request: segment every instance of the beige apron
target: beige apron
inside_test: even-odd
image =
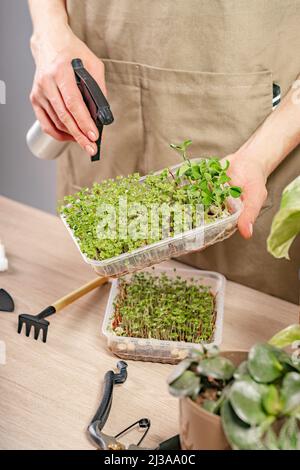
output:
[[[145,173],[179,162],[179,157],[168,147],[169,143],[189,138],[193,140],[193,155],[222,157],[237,150],[272,111],[272,82],[280,83],[283,96],[300,73],[300,0],[109,0],[68,0],[67,5],[72,29],[105,63],[109,99],[115,118],[115,123],[105,129],[101,162],[92,163],[76,144],[72,144],[58,162],[59,198],[97,180],[138,171]],[[194,253],[182,258],[184,262],[202,268],[222,272],[227,278],[297,303],[299,290],[297,271],[300,265],[300,238],[295,242],[291,251],[291,261],[273,259],[266,251],[266,240],[273,217],[278,207],[282,189],[300,173],[300,150],[298,147],[271,176],[268,183],[269,196],[254,227],[254,235],[251,241],[244,241],[237,232],[231,239],[198,253]]]

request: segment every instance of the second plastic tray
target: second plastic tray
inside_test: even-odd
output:
[[[117,356],[124,359],[176,364],[186,357],[192,349],[197,349],[199,345],[192,343],[152,339],[134,338],[118,336],[113,332],[111,326],[114,309],[114,302],[118,292],[119,281],[115,279],[112,284],[108,302],[102,327],[102,332],[106,336],[109,349]],[[184,279],[188,280],[191,278],[203,285],[209,286],[216,299],[215,307],[216,317],[213,338],[210,344],[220,345],[222,341],[224,309],[225,281],[225,277],[219,273],[206,271],[176,268],[176,272],[171,268],[155,267],[154,275],[165,272],[168,277],[172,277],[179,276]],[[143,271],[153,272],[151,268]],[[131,275],[127,275],[126,278],[130,279]]]

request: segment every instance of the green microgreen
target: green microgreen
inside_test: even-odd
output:
[[[119,283],[118,293],[114,303],[114,311],[111,321],[111,328],[116,335],[128,337],[190,342],[195,343],[210,342],[213,337],[215,325],[215,298],[209,287],[201,285],[199,281],[192,278],[187,280],[178,276],[171,278],[164,273],[158,274],[147,272],[140,272],[132,275],[130,279],[120,278]]]
[[[197,207],[202,206],[204,214],[204,223],[208,224],[218,219],[226,217],[231,213],[228,202],[229,197],[238,198],[241,193],[241,188],[228,186],[230,179],[227,173],[229,162],[224,164],[216,158],[202,159],[195,161],[188,159],[187,150],[192,141],[188,140],[178,145],[172,143],[171,147],[181,154],[184,162],[175,174],[169,169],[165,169],[159,174],[150,174],[140,183],[140,174],[136,173],[126,177],[122,176],[96,183],[90,188],[85,188],[73,195],[65,197],[64,202],[59,211],[65,218],[79,244],[81,250],[88,258],[102,261],[126,253],[130,252],[168,237],[173,237],[175,233],[175,215],[178,205],[191,207],[191,224],[188,229],[195,228],[200,225],[197,216]],[[99,208],[107,205],[113,205],[116,213],[116,218],[125,214],[130,225],[138,222],[142,227],[142,236],[134,237],[130,231],[121,234],[118,225],[113,237],[100,238],[97,231],[99,224],[107,214],[99,213]],[[168,223],[168,236],[163,224],[161,214],[159,220],[159,231],[153,231],[152,209],[156,206],[160,207],[167,204],[171,211]],[[141,218],[138,212],[134,213],[130,212],[129,206],[141,204],[146,208],[146,218]],[[127,209],[122,208],[120,201],[125,196],[127,200]],[[182,232],[188,230],[183,227]]]

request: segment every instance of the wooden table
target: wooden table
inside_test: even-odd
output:
[[[16,306],[15,313],[0,313],[0,340],[6,342],[7,356],[6,365],[0,365],[0,449],[93,449],[87,438],[85,430],[98,404],[104,372],[116,366],[117,359],[107,350],[105,339],[101,333],[101,325],[110,287],[107,285],[89,294],[56,316],[52,317],[46,344],[16,333],[18,313],[37,313],[56,299],[96,276],[90,267],[85,264],[62,224],[58,218],[4,198],[0,198],[0,236],[5,244],[9,261],[9,271],[0,275],[0,287],[8,290],[14,298]],[[129,361],[127,382],[116,388],[110,417],[105,428],[106,433],[116,433],[143,416],[151,418],[152,426],[145,442],[145,446],[153,446],[178,432],[178,402],[167,392],[166,377],[173,366]],[[227,282],[223,349],[246,348],[255,342],[265,340],[278,330],[298,320],[299,307],[231,282]]]

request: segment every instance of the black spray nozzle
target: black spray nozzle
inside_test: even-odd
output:
[[[83,65],[82,60],[77,58],[78,59],[73,59],[72,62],[72,66],[74,70],[78,69],[79,68],[83,68]]]
[[[111,124],[114,120],[109,104],[100,87],[94,79],[84,67],[81,59],[77,58],[72,60],[72,66],[75,74],[77,85],[80,90],[86,105],[97,127],[99,134],[99,138],[97,142],[97,154],[90,158],[93,161],[100,160],[100,155],[103,126]]]

